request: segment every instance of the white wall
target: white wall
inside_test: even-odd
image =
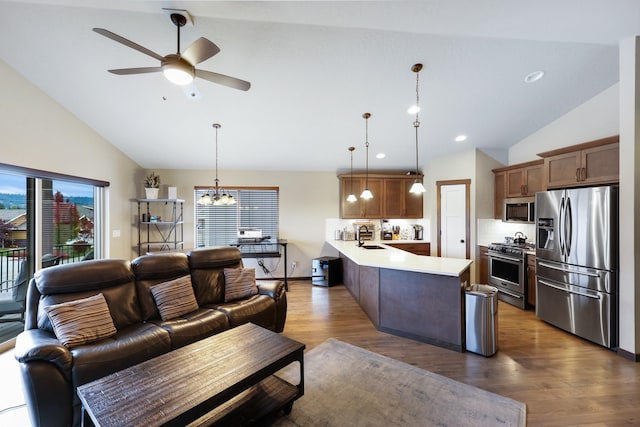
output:
[[[640,143],[640,36],[622,40],[620,47],[620,193],[620,296],[620,348],[636,355],[640,353],[640,294],[638,287],[640,280],[640,270],[638,262],[640,251],[638,240],[640,233],[640,188],[637,183],[640,178],[640,152],[637,148]]]
[[[218,174],[222,185],[235,186],[252,186],[279,187],[280,207],[280,238],[288,240],[288,273],[291,274],[291,262],[296,261],[298,266],[292,277],[311,277],[311,259],[328,254],[325,246],[326,218],[338,218],[339,182],[335,172],[285,172],[263,171],[233,171],[219,170]],[[166,197],[166,186],[176,186],[179,198],[185,199],[185,249],[194,248],[194,186],[204,186],[213,185],[215,170],[198,170],[194,171],[176,170],[155,170],[160,174],[163,184],[159,197]],[[265,266],[270,269],[277,267],[272,276],[281,278],[284,273],[284,260],[265,258]],[[245,259],[244,264],[249,267],[255,267],[255,260]],[[258,277],[265,277],[259,269],[255,271]],[[135,229],[132,225],[132,237],[137,240]],[[138,213],[131,211],[134,217]]]
[[[536,154],[563,147],[612,136],[619,134],[619,83],[612,86],[558,119],[512,146],[509,150],[509,165],[540,159]]]
[[[110,182],[109,193],[110,199],[108,216],[110,221],[109,237],[115,231],[120,230],[120,237],[110,237],[110,257],[129,258],[131,237],[128,200],[135,197],[135,188],[142,185],[134,180],[141,172],[139,166],[132,161],[82,122],[36,87],[17,73],[4,62],[0,60],[0,87],[2,95],[0,99],[0,129],[2,129],[2,155],[0,162],[7,164]]]
[[[494,218],[494,177],[492,169],[503,166],[500,162],[478,149],[471,149],[456,155],[434,159],[425,169],[425,187],[427,188],[425,210],[425,217],[429,218],[431,240],[432,254],[437,254],[437,181],[470,179],[470,257],[474,262],[471,267],[471,274],[472,280],[477,281],[476,261],[478,256],[477,245],[479,244],[478,225],[477,218]]]

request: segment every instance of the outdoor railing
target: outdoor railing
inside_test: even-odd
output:
[[[86,243],[76,243],[74,244],[59,244],[53,246],[52,252],[43,255],[42,260],[42,267],[46,268],[54,265],[74,263],[93,258],[93,245]],[[27,258],[27,248],[0,248],[0,296],[10,293],[15,281],[18,276],[20,263]]]

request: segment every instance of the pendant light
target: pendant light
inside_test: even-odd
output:
[[[357,201],[357,197],[353,194],[353,152],[356,148],[352,146],[348,148],[348,149],[350,153],[350,164],[351,162],[350,170],[350,174],[351,174],[349,194],[346,200],[349,202],[353,203],[353,202]]]
[[[212,125],[215,130],[215,150],[216,148],[215,157],[215,190],[213,196],[208,193],[204,195],[198,200],[198,204],[203,205],[212,205],[216,206],[229,205],[233,205],[237,203],[233,196],[224,192],[224,190],[219,187],[218,170],[218,130],[222,125],[215,123]]]
[[[418,143],[418,129],[420,125],[419,118],[419,113],[420,109],[419,104],[419,73],[422,68],[422,64],[416,64],[412,66],[411,70],[416,73],[416,102],[415,106],[413,106],[407,111],[411,114],[415,113],[415,120],[413,124],[415,131],[415,139],[416,161],[416,172],[415,170],[416,177],[414,182],[409,191],[410,193],[419,194],[424,193],[426,190],[419,178]]]
[[[373,194],[368,187],[368,152],[369,148],[368,135],[368,120],[372,114],[368,113],[364,113],[362,117],[365,119],[365,137],[366,159],[366,170],[365,187],[364,191],[360,195],[361,198],[367,200],[373,198]]]

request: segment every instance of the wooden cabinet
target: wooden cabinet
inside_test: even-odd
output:
[[[495,182],[494,187],[494,219],[502,219],[504,211],[504,201],[506,194],[505,192],[506,186],[505,180],[506,174],[503,170],[502,172],[494,172],[494,178]]]
[[[405,218],[423,218],[423,198],[422,194],[418,194],[408,193],[415,179],[397,178],[385,178],[383,181],[383,218],[392,218],[396,219]]]
[[[543,177],[544,160],[540,160],[533,162],[527,163],[526,166],[521,166],[505,171],[506,175],[506,198],[529,197],[535,196],[535,192],[544,190]]]
[[[533,197],[537,191],[541,191],[545,189],[544,176],[544,159],[493,169],[494,175],[494,219],[503,219],[504,199],[508,198]]]
[[[418,243],[391,243],[387,241],[381,241],[389,246],[409,252],[418,255],[430,256],[431,254],[430,242]]]
[[[547,189],[609,184],[619,183],[619,137],[615,136],[538,154],[544,158],[544,170]]]
[[[484,246],[479,246],[478,266],[477,277],[477,283],[482,284],[488,284],[489,276],[489,266],[488,247]]]
[[[341,209],[341,217],[347,219],[369,218],[374,219],[382,218],[383,189],[382,180],[378,178],[368,178],[368,187],[374,197],[368,200],[361,199],[360,195],[365,188],[367,181],[365,177],[354,177],[352,181],[350,177],[343,177],[341,180],[340,203]],[[358,200],[349,203],[346,199],[349,194],[354,194]]]
[[[533,254],[527,254],[527,305],[530,306],[535,307],[536,303],[536,256]]]
[[[356,175],[344,175],[340,176],[340,217],[346,219],[372,219],[391,218],[396,219],[423,218],[423,194],[417,195],[408,192],[414,181],[414,177],[391,175],[370,174],[368,179],[369,187],[374,197],[368,200],[361,199],[360,194],[365,189],[366,175],[360,174]],[[358,199],[354,202],[348,202],[346,199],[349,194],[354,194]]]

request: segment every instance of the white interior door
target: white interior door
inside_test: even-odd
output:
[[[441,207],[440,218],[441,216],[441,255],[444,257],[459,258],[466,258],[466,224],[467,220],[466,215],[466,184],[455,184],[453,185],[443,185],[440,187]]]

